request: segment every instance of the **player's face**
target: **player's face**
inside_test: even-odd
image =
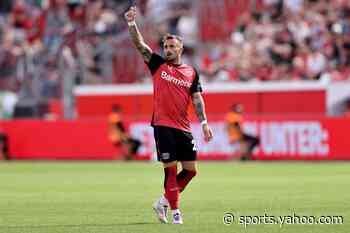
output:
[[[181,56],[182,51],[182,47],[180,42],[178,40],[174,39],[169,39],[164,42],[164,51],[165,57],[167,61],[172,61],[176,60],[179,56]]]

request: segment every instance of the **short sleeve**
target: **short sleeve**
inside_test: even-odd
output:
[[[194,81],[193,81],[190,89],[190,93],[192,94],[196,92],[202,92],[202,89],[201,84],[199,79],[199,75],[197,71],[195,69],[195,77]]]
[[[165,63],[165,60],[159,55],[155,53],[153,53],[149,62],[148,63],[146,62],[147,65],[152,75],[156,72],[161,65]]]

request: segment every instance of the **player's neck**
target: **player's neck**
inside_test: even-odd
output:
[[[169,64],[177,66],[182,65],[181,57],[177,57],[179,58],[175,58],[174,60],[169,60],[168,62]]]

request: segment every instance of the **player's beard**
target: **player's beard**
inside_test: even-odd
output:
[[[168,62],[175,62],[176,60],[176,55],[172,53],[168,53],[168,55],[167,53],[165,57]]]

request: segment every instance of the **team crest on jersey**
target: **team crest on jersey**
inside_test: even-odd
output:
[[[193,74],[193,70],[189,69],[183,69],[185,70],[181,70],[181,73],[186,76],[192,76]]]

